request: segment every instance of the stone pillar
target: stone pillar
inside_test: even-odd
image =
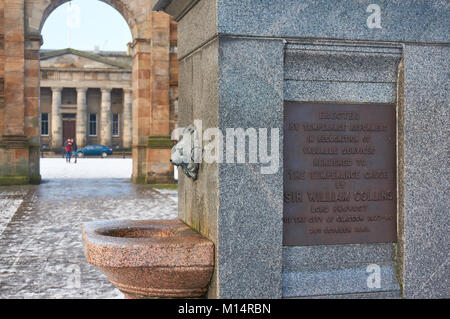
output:
[[[24,46],[24,23],[19,23],[24,21],[23,1],[17,0],[10,1],[0,1],[0,31],[2,34],[0,41],[0,70],[1,86],[0,90],[4,91],[4,100],[0,102],[0,185],[19,184],[24,184],[29,183],[30,178],[29,163],[29,156],[30,142],[28,138],[25,123],[25,93],[27,89],[25,86],[25,54],[33,54]]]
[[[24,104],[25,108],[24,121],[24,131],[28,141],[29,154],[28,157],[28,172],[30,183],[37,184],[41,182],[40,169],[40,129],[39,116],[40,112],[39,105],[40,88],[39,79],[39,49],[42,43],[42,37],[39,35],[26,35],[25,40],[25,61]]]
[[[132,90],[130,89],[124,89],[123,92],[124,92],[123,117],[123,148],[131,148],[132,144]]]
[[[133,99],[132,116],[133,120],[132,129],[133,136],[132,149],[133,164],[132,179],[135,183],[146,183],[146,158],[147,142],[150,131],[149,126],[150,121],[151,91],[151,81],[149,77],[151,74],[151,39],[139,39],[135,39],[132,45],[133,53],[132,80],[133,90]]]
[[[78,149],[79,148],[86,146],[87,126],[87,109],[86,96],[87,88],[77,88],[77,104],[76,127],[76,141]]]
[[[111,102],[111,88],[102,88],[101,91],[101,129],[100,127],[101,133],[101,144],[107,146],[111,146],[112,140],[112,125]]]
[[[52,87],[52,110],[51,123],[52,131],[51,129],[52,135],[52,140],[51,145],[52,149],[56,151],[60,151],[63,145],[62,136],[62,125],[61,102],[61,97],[62,87]]]
[[[147,143],[146,174],[146,182],[153,184],[165,184],[174,183],[173,174],[173,167],[170,163],[171,149],[173,145],[170,135],[170,58],[170,23],[171,19],[169,15],[155,11],[152,16],[153,21],[152,34],[152,68],[151,95],[152,93],[151,109],[150,132]]]
[[[24,137],[25,133],[24,118],[25,114],[24,91],[24,82],[25,77],[24,68],[25,55],[24,34],[24,24],[19,22],[24,20],[23,1],[17,0],[12,0],[5,5],[1,16],[1,25],[5,27],[4,34],[2,37],[1,46],[4,50],[4,58],[1,56],[1,67],[4,71],[5,107],[3,111],[3,137],[15,139],[19,136]]]

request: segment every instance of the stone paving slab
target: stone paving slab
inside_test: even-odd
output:
[[[177,193],[173,190],[156,190],[147,185],[134,185],[126,179],[51,179],[38,186],[16,187],[0,187],[0,298],[122,298],[122,294],[107,281],[105,276],[85,261],[81,240],[81,224],[88,221],[110,219],[171,219],[177,217]]]

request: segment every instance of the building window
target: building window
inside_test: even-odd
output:
[[[89,114],[89,136],[97,136],[97,114],[91,114],[93,113]]]
[[[116,136],[115,137],[119,136],[119,114],[115,113],[113,114],[112,131],[112,136]]]
[[[49,120],[48,113],[41,113],[41,135],[46,136],[50,135],[49,134]]]

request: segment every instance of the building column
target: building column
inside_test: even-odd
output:
[[[170,16],[166,14],[158,12],[153,12],[151,60],[151,94],[150,127],[147,143],[146,172],[146,183],[159,184],[174,183],[173,174],[173,167],[170,162],[172,144],[170,133],[170,36],[171,32],[170,23]]]
[[[123,117],[123,148],[131,148],[132,144],[132,90],[130,89],[124,89],[123,92],[124,92]]]
[[[134,40],[132,46],[133,52],[132,75],[133,80],[132,82],[133,92],[132,121],[132,153],[133,161],[132,180],[136,183],[146,183],[147,178],[146,167],[146,154],[149,131],[151,99],[151,80],[148,75],[151,74],[151,39],[138,38]]]
[[[62,126],[61,101],[61,97],[62,87],[52,87],[52,112],[51,123],[52,131],[51,129],[52,135],[52,140],[51,145],[52,149],[56,151],[60,151],[63,145]]]
[[[100,128],[101,134],[101,144],[107,146],[111,146],[112,142],[112,125],[111,102],[111,88],[102,88],[101,91],[101,130]]]
[[[77,88],[77,103],[76,126],[76,139],[77,147],[80,148],[84,147],[86,145],[87,127],[87,109],[86,96],[87,88]]]

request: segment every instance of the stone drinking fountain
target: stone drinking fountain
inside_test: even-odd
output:
[[[126,220],[84,222],[82,229],[83,245],[87,261],[105,274],[110,282],[114,284],[126,297],[132,299],[143,298],[197,298],[205,295],[214,269],[214,243],[179,220],[144,220],[140,221]],[[195,179],[199,164],[181,167],[191,179]],[[173,147],[171,162],[181,166],[182,161],[178,158],[180,154],[180,144]]]

